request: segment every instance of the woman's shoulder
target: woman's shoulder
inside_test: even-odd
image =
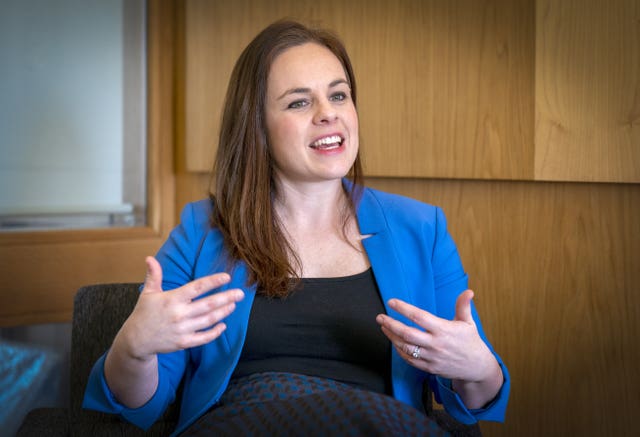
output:
[[[203,216],[210,217],[213,210],[213,201],[209,198],[206,198],[191,202],[190,202],[185,205],[184,209],[191,209],[192,213],[197,216]]]
[[[380,206],[386,215],[398,215],[404,217],[420,218],[424,220],[435,220],[440,209],[438,206],[428,203],[406,196],[388,192],[368,187],[365,187],[363,194],[363,200],[368,198]]]
[[[203,199],[196,201],[187,203],[183,208],[180,217],[180,225],[185,228],[199,233],[211,231],[211,220],[213,209],[213,201],[210,199]]]

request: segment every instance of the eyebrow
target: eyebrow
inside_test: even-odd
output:
[[[293,88],[286,91],[275,100],[279,100],[290,94],[301,94],[310,93],[312,89],[308,88],[304,88],[300,87],[301,88]],[[329,84],[329,88],[332,88],[338,85],[343,83],[349,85],[348,81],[344,79],[336,79]]]

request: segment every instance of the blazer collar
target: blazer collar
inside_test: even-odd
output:
[[[411,303],[410,292],[406,279],[406,274],[399,256],[398,249],[385,215],[383,207],[376,196],[374,191],[365,188],[356,210],[357,219],[362,235],[369,235],[362,242],[372,267],[387,313],[395,318],[405,321],[404,317],[387,307],[387,301],[394,297]]]

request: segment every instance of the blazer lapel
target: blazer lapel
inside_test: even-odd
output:
[[[399,313],[389,308],[387,301],[392,298],[397,298],[411,303],[410,295],[403,266],[399,258],[397,249],[386,220],[383,209],[373,193],[365,189],[357,210],[357,216],[361,234],[370,236],[363,240],[363,245],[370,260],[373,271],[387,314],[397,320],[409,326],[415,326],[415,324]],[[420,400],[416,397],[418,392],[414,388],[421,385],[421,380],[424,375],[405,363],[396,350],[391,348],[391,378],[394,396],[413,405],[419,405]]]
[[[398,256],[398,252],[387,224],[382,207],[374,195],[369,190],[365,189],[357,209],[357,217],[361,234],[369,236],[362,241],[373,270],[387,314],[405,323],[413,324],[403,316],[388,307],[387,301],[392,298],[397,298],[409,302],[410,295],[405,277],[405,272]]]
[[[247,272],[247,268],[243,262],[238,262],[235,267],[233,272],[231,282],[227,285],[227,289],[236,288],[242,289],[245,295],[244,299],[236,304],[236,308],[232,314],[225,319],[228,329],[225,330],[224,334],[234,354],[239,354],[243,346],[247,328],[247,324],[256,292],[255,286],[247,287],[246,282],[248,277]]]

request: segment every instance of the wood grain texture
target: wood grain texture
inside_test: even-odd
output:
[[[0,326],[70,321],[74,294],[79,286],[101,282],[142,281],[145,273],[144,257],[155,253],[174,224],[175,183],[173,173],[173,89],[174,83],[173,72],[174,2],[163,0],[151,0],[148,5],[148,109],[148,227],[133,229],[112,229],[18,233],[0,233]]]
[[[0,275],[3,279],[0,291],[0,326],[8,326],[71,321],[74,294],[81,285],[111,282],[135,282],[144,280],[145,272],[144,257],[155,253],[164,239],[157,237],[140,240],[121,240],[113,237],[110,241],[88,241],[63,244],[41,245],[26,244],[0,248]]]
[[[179,173],[176,177],[176,199],[175,218],[177,222],[179,219],[179,215],[181,211],[187,203],[204,199],[209,196],[210,178],[208,174],[199,172],[197,173]]]
[[[536,113],[535,144],[535,180],[552,180],[640,182],[640,3],[636,0],[568,0],[564,1],[538,0],[536,4],[536,66],[535,89]]]
[[[189,0],[186,4],[184,79],[179,86],[185,96],[183,114],[185,126],[184,138],[185,168],[190,171],[207,171],[211,168],[218,132],[221,106],[232,66],[243,48],[260,29],[279,18],[290,17],[312,25],[333,29],[343,39],[351,55],[358,81],[362,142],[367,174],[386,176],[424,176],[466,178],[526,179],[532,177],[534,159],[533,140],[534,0],[468,0],[453,2],[406,0],[391,2],[380,0],[326,1],[321,4],[310,1],[277,1],[253,0],[223,1]]]
[[[370,179],[369,185],[443,206],[447,216],[449,229],[458,245],[487,334],[511,372],[513,388],[505,424],[482,423],[486,436],[557,436],[636,435],[640,426],[635,418],[640,407],[640,349],[637,344],[640,333],[640,233],[640,185],[457,181],[437,181],[406,179]]]
[[[345,38],[352,53],[361,87],[360,111],[362,144],[367,174],[378,176],[422,176],[458,178],[501,179],[525,179],[530,177],[533,159],[533,43],[533,2],[509,1],[421,2],[402,2],[398,7],[389,7],[387,2],[378,2],[379,8],[368,8],[364,13],[363,28],[346,30]]]

